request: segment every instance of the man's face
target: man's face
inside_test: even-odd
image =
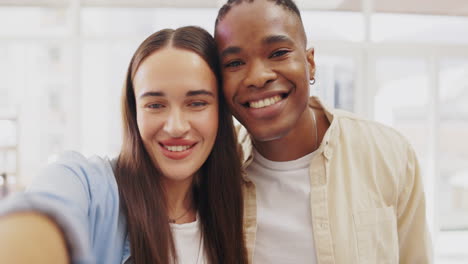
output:
[[[294,129],[307,108],[309,93],[309,79],[314,70],[313,50],[306,51],[304,35],[299,19],[292,12],[270,2],[258,0],[252,3],[244,3],[234,6],[217,25],[215,36],[221,58],[221,63],[223,78],[223,87],[226,99],[234,115],[248,130],[256,141],[268,141],[281,138]]]

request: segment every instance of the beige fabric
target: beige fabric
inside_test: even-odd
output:
[[[432,263],[432,251],[425,214],[425,201],[420,171],[414,151],[405,139],[393,129],[372,121],[362,119],[348,112],[327,109],[316,97],[311,97],[309,105],[314,108],[323,109],[331,124],[323,139],[319,148],[310,165],[311,189],[310,201],[317,258],[319,264],[343,263],[351,264]],[[255,185],[244,174],[245,216],[245,233],[250,262],[255,250],[256,220],[256,196]],[[238,138],[241,145],[244,170],[253,160],[251,139],[244,127],[238,130]]]

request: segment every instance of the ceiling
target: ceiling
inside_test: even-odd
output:
[[[394,13],[426,14],[431,15],[468,16],[468,0],[295,0],[301,10],[325,10],[348,11],[362,11],[362,1],[370,1],[373,6],[373,10],[377,12]],[[168,7],[191,8],[218,8],[226,0],[0,0],[0,6],[66,6],[73,2],[80,2],[83,6],[129,7]]]

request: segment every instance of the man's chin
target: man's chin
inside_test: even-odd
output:
[[[284,130],[276,129],[271,129],[266,128],[258,130],[247,128],[252,137],[255,142],[264,143],[273,141],[278,140],[284,137],[287,133],[287,131],[283,129]]]

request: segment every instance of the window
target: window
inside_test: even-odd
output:
[[[0,117],[0,131],[3,131],[0,135],[0,198],[8,194],[11,188],[15,185],[16,181],[17,171],[17,163],[16,159],[17,155],[17,123],[15,118]]]
[[[316,68],[316,84],[310,87],[312,95],[317,95],[330,106],[350,111],[354,110],[355,83],[356,67],[354,60],[350,57],[331,55],[324,55],[318,54],[315,56]]]
[[[440,65],[440,88],[439,97],[440,111],[439,120],[440,124],[438,153],[439,169],[437,177],[438,191],[437,207],[439,211],[440,232],[440,245],[437,249],[440,256],[447,260],[458,261],[452,263],[465,263],[468,258],[466,247],[468,240],[468,142],[465,138],[468,134],[468,64],[468,58],[463,59],[457,58],[442,58]]]
[[[376,59],[376,80],[374,108],[374,115],[376,120],[395,128],[407,137],[417,152],[418,156],[424,169],[425,158],[427,155],[427,148],[429,141],[426,131],[429,129],[428,118],[429,91],[426,65],[424,59],[400,57],[381,57]]]

